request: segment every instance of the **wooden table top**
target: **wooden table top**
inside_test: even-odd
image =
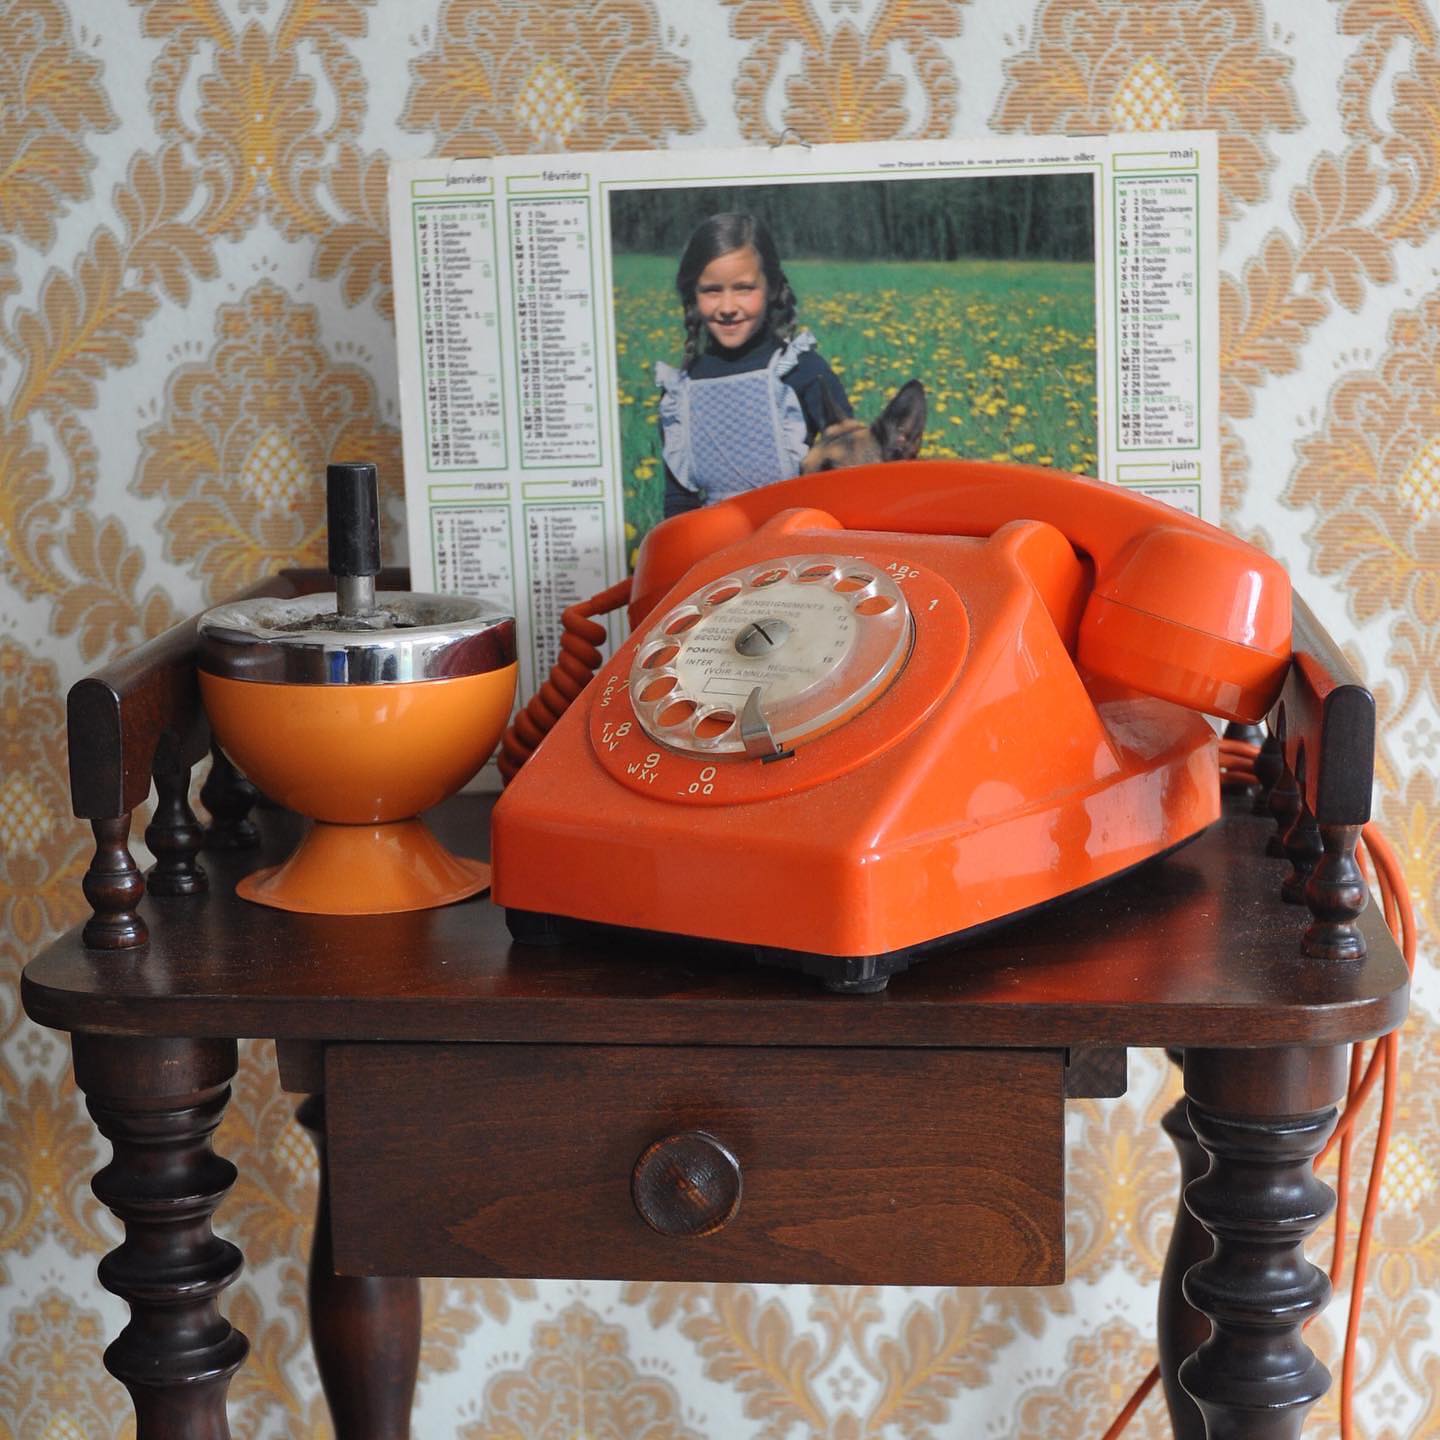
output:
[[[1262,854],[1272,823],[1229,801],[1224,818],[1196,841],[1086,895],[1063,901],[914,964],[876,995],[829,995],[808,977],[756,965],[734,950],[702,942],[634,936],[541,949],[512,945],[500,911],[484,897],[436,910],[377,917],[314,917],[269,910],[234,898],[237,876],[284,853],[298,832],[294,816],[265,815],[262,852],[203,855],[211,891],[194,898],[145,898],[150,943],[135,952],[87,952],[74,928],[29,964],[21,981],[25,1008],[36,1021],[60,1029],[112,1034],[283,1039],[862,1046],[1271,1046],[1340,1044],[1386,1032],[1404,1015],[1409,977],[1375,904],[1360,919],[1369,954],[1359,962],[1337,963],[1302,958],[1299,940],[1311,916],[1277,896],[1285,865]],[[484,854],[487,802],[459,796],[434,816],[435,828],[457,849]]]

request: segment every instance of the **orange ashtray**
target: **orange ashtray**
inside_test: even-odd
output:
[[[236,890],[245,899],[287,910],[327,914],[387,913],[440,906],[488,888],[489,865],[451,854],[418,816],[461,787],[492,754],[513,706],[516,672],[513,618],[486,602],[443,596],[384,594],[375,597],[380,619],[365,629],[338,629],[334,593],[289,600],[252,600],[212,609],[200,621],[200,686],[207,713],[218,742],[238,768],[271,799],[315,821],[298,848],[283,864],[246,876]]]

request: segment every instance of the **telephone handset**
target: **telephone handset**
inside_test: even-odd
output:
[[[1284,570],[1258,550],[1195,519],[1109,485],[1052,471],[996,464],[913,461],[830,472],[761,488],[659,525],[641,546],[630,597],[631,634],[496,804],[493,822],[494,891],[519,939],[549,933],[556,917],[735,942],[817,974],[833,989],[877,990],[923,946],[1103,880],[1196,834],[1219,815],[1215,733],[1202,715],[1255,720],[1274,702],[1290,656],[1290,588]]]

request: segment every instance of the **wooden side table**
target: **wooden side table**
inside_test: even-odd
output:
[[[418,1274],[968,1285],[1057,1283],[1064,1276],[1063,1105],[1068,1095],[1122,1093],[1124,1048],[1162,1045],[1182,1060],[1187,1098],[1165,1118],[1187,1181],[1161,1285],[1160,1350],[1175,1433],[1181,1437],[1294,1437],[1329,1378],[1300,1335],[1330,1289],[1301,1248],[1332,1202],[1310,1165],[1334,1123],[1351,1043],[1392,1030],[1406,1011],[1406,969],[1374,906],[1362,911],[1353,868],[1355,787],[1334,789],[1342,762],[1354,766],[1356,692],[1316,637],[1297,661],[1266,761],[1301,799],[1285,827],[1305,906],[1280,901],[1285,860],[1263,858],[1275,821],[1234,795],[1221,822],[1192,844],[1113,883],[919,964],[872,997],[827,996],[802,976],[754,967],[721,946],[638,937],[536,950],[511,944],[500,914],[484,899],[415,914],[356,919],[288,915],[235,900],[235,878],[287,848],[298,821],[263,813],[257,849],[243,849],[246,800],[220,770],[207,802],[219,819],[200,874],[183,776],[208,743],[184,627],[71,694],[72,774],[77,809],[95,823],[98,856],[86,886],[98,914],[29,964],[23,1004],[36,1021],[71,1032],[77,1078],[115,1155],[93,1185],[127,1230],[98,1275],[133,1311],[105,1362],[133,1395],[141,1440],[226,1437],[225,1390],[247,1347],[217,1307],[242,1258],[210,1225],[236,1172],[210,1149],[234,1073],[237,1036],[277,1039],[283,1087],[299,1093],[326,1157],[311,1274],[312,1333],[340,1440],[406,1437],[419,1343]],[[124,835],[153,766],[161,782],[145,921]],[[460,797],[436,816],[437,829],[456,848],[484,848],[484,802]]]

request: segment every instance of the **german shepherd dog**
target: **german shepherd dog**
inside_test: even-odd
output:
[[[926,398],[923,384],[917,379],[911,379],[895,394],[872,425],[837,412],[827,392],[826,424],[801,462],[801,475],[858,465],[915,458],[920,448],[926,419]]]

